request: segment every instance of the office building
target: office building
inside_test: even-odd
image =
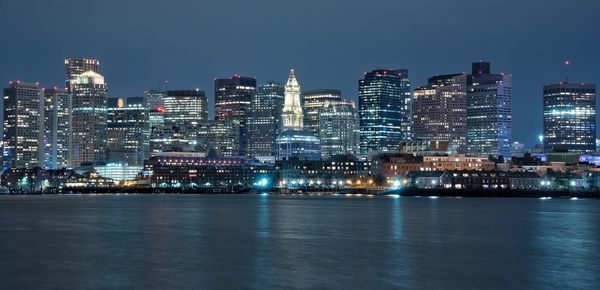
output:
[[[341,101],[341,91],[334,89],[318,89],[316,90],[311,90],[303,92],[302,91],[303,99],[304,129],[309,132],[318,137],[320,133],[319,130],[319,112],[322,107],[328,102],[335,101]]]
[[[523,158],[525,154],[527,151],[524,144],[517,141],[514,141],[512,145],[512,157]]]
[[[249,108],[256,90],[256,78],[244,77],[237,75],[227,79],[215,79],[215,120],[220,121],[230,121],[237,120],[240,125],[240,156],[245,156],[247,148],[248,136],[246,125]]]
[[[4,89],[3,116],[3,169],[14,168],[33,168],[42,165],[42,149],[41,142],[43,135],[44,104],[43,99],[43,91],[37,83],[27,83],[17,81],[10,82],[8,87]]]
[[[322,156],[328,158],[337,155],[350,155],[357,156],[359,153],[359,147],[360,135],[358,114],[354,101],[340,100],[338,101],[327,101],[319,110],[319,136],[321,147]]]
[[[72,95],[66,90],[54,87],[44,90],[44,110],[43,149],[43,165],[44,169],[60,169],[69,167],[71,136]]]
[[[107,122],[107,86],[103,76],[93,71],[88,71],[79,75],[76,79],[71,81],[70,85],[72,92],[72,135],[70,165],[76,167],[86,163],[104,162],[106,156]]]
[[[201,145],[203,149],[207,154],[212,156],[233,157],[239,157],[240,151],[240,122],[237,120],[211,120],[208,124],[208,129],[206,130],[200,129],[206,138],[205,141],[199,141],[199,145]]]
[[[144,97],[131,97],[129,98],[109,98],[108,103],[107,142],[107,157],[106,161],[110,163],[125,164],[132,166],[142,166],[149,155],[150,126],[149,121],[149,112]]]
[[[156,142],[161,142],[162,151],[166,152],[171,151],[195,151],[198,137],[198,128],[202,125],[208,122],[208,102],[203,90],[196,89],[194,90],[169,90],[163,99],[164,109],[164,129],[159,133],[163,136],[153,139]]]
[[[507,161],[511,155],[512,143],[512,120],[511,105],[512,91],[511,76],[502,73],[498,74],[491,74],[490,63],[486,62],[478,62],[472,64],[472,74],[467,76],[467,153],[471,155],[497,156],[504,156]]]
[[[456,148],[455,152],[462,153],[466,153],[467,125],[467,78],[465,74],[452,74],[450,75],[443,75],[430,78],[427,85],[422,87],[416,88],[413,92],[413,107],[412,111],[413,127],[413,140],[420,141],[447,140]]]
[[[164,98],[167,94],[167,91],[149,90],[144,93],[144,94],[149,116],[148,118],[149,122],[150,130],[149,155],[152,156],[164,151],[163,145],[166,141],[162,139],[165,133],[165,119]]]
[[[257,93],[253,96],[248,115],[247,125],[248,131],[248,141],[247,152],[248,156],[255,158],[260,157],[274,156],[276,150],[275,141],[282,128],[282,122],[281,117],[284,101],[284,89],[279,83],[273,82],[268,82],[267,84],[259,87]]]
[[[99,66],[101,65],[97,59],[87,58],[66,58],[65,61],[65,88],[70,91],[71,89],[71,82],[76,80],[81,74],[88,71],[92,71],[100,74]]]
[[[596,89],[595,85],[589,84],[578,84],[566,82],[562,83],[545,85],[543,89],[544,136],[543,141],[546,152],[557,151],[565,151],[577,153],[590,153],[596,151],[596,114],[595,110],[596,106],[595,98],[596,94]]]
[[[361,152],[363,156],[367,156],[368,152],[375,151],[397,151],[399,148],[400,141],[411,139],[411,113],[412,103],[410,82],[408,78],[408,70],[404,69],[398,70],[382,70],[373,71],[365,74],[363,79],[359,80],[359,93],[360,143]]]

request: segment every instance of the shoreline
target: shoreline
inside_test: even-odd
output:
[[[71,195],[75,196],[98,195],[268,195],[291,196],[326,196],[367,197],[382,196],[405,197],[425,197],[436,198],[440,197],[455,198],[535,198],[548,199],[552,198],[571,199],[600,199],[600,192],[594,191],[573,191],[563,190],[547,191],[525,190],[463,190],[441,189],[420,189],[402,188],[404,189],[383,190],[377,191],[356,189],[332,191],[306,191],[302,190],[281,192],[277,190],[247,190],[239,191],[175,190],[111,190],[89,189],[55,193],[18,193],[2,194],[1,196],[66,196]]]

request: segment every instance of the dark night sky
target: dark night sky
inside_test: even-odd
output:
[[[0,82],[6,84],[9,80],[38,81],[45,86],[63,85],[65,57],[95,57],[100,59],[102,72],[108,83],[111,96],[140,96],[145,89],[157,87],[160,80],[170,80],[169,88],[202,88],[212,99],[214,78],[239,74],[257,77],[260,84],[272,79],[284,83],[290,68],[295,68],[302,88],[341,88],[346,98],[357,99],[357,82],[363,72],[376,68],[408,68],[414,87],[424,84],[429,76],[438,74],[470,71],[470,62],[482,59],[492,62],[492,70],[513,74],[513,138],[531,145],[542,130],[542,84],[563,80],[565,72],[562,63],[566,58],[572,61],[570,79],[579,82],[600,83],[599,37],[600,33],[600,0],[553,1],[543,0],[504,0],[500,1],[442,0],[255,0],[200,1],[184,0],[121,0],[83,1],[61,0],[1,0],[0,5],[0,28],[3,38],[0,48]]]

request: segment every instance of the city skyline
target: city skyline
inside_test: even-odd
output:
[[[227,4],[216,2],[201,3],[145,1],[143,7],[134,1],[119,5],[118,10],[111,0],[80,15],[76,13],[78,5],[64,5],[65,18],[56,17],[49,21],[34,21],[53,9],[54,3],[34,1],[0,3],[0,16],[7,25],[0,26],[0,30],[15,40],[0,49],[0,82],[6,83],[10,80],[38,81],[46,87],[64,83],[61,61],[69,57],[93,57],[101,60],[102,72],[110,86],[110,97],[141,96],[145,90],[157,88],[162,81],[168,80],[170,88],[199,88],[207,92],[213,92],[212,80],[238,74],[256,77],[261,85],[269,81],[285,82],[283,76],[291,67],[302,73],[305,89],[331,88],[340,89],[345,98],[357,101],[356,81],[367,71],[382,67],[391,69],[406,68],[410,70],[413,87],[425,85],[428,77],[438,74],[469,72],[471,62],[483,60],[493,63],[495,72],[513,73],[513,138],[532,146],[542,129],[542,88],[544,84],[559,82],[565,78],[564,59],[571,59],[570,79],[575,82],[600,83],[600,61],[595,52],[598,41],[591,37],[600,25],[595,13],[600,7],[600,3],[548,3],[544,1],[505,1],[501,3],[484,3],[461,1],[435,3],[438,12],[426,17],[422,13],[430,3],[381,1],[376,5],[359,1],[306,1],[296,4],[296,13],[290,15],[280,1],[261,1],[250,3],[234,1]],[[452,22],[461,34],[443,32],[436,27]],[[27,9],[29,14],[20,22],[12,11]],[[396,25],[385,24],[395,19],[402,20]],[[111,15],[111,21],[102,21],[106,15]],[[368,50],[377,45],[377,54]],[[292,38],[283,39],[286,34],[294,34]],[[208,94],[212,107],[214,95]],[[237,29],[232,36],[225,33]],[[480,21],[486,25],[472,25]],[[487,41],[492,37],[501,41]],[[45,45],[34,45],[41,40]],[[37,37],[30,37],[32,30]]]

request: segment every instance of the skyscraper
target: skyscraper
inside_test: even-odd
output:
[[[220,156],[229,157],[239,157],[239,140],[240,136],[239,131],[240,130],[239,121],[235,120],[209,120],[209,121],[200,125],[197,129],[197,136],[196,152],[214,157]]]
[[[511,105],[512,91],[511,76],[503,74],[491,74],[490,63],[486,62],[478,62],[472,64],[472,74],[467,77],[467,153],[472,155],[497,156],[503,156],[508,159],[511,155],[512,145],[512,122]]]
[[[267,82],[267,84],[259,87],[257,92],[253,97],[248,114],[247,126],[248,130],[248,143],[247,154],[252,157],[274,156],[275,148],[275,142],[277,135],[281,132],[282,124],[281,118],[284,101],[284,89],[279,83],[273,82]]]
[[[412,111],[413,121],[413,136],[414,140],[423,141],[428,141],[445,140],[450,141],[452,145],[458,153],[465,153],[466,149],[467,127],[467,100],[466,96],[467,84],[467,78],[465,74],[453,74],[433,77],[428,80],[428,85],[417,88],[413,91],[413,107]]]
[[[282,160],[295,157],[301,160],[320,160],[321,151],[319,139],[315,136],[303,129],[303,114],[300,99],[300,86],[297,80],[294,70],[292,68],[285,89],[285,93],[284,106],[282,112],[283,130],[276,139],[277,147],[277,159]]]
[[[411,113],[412,103],[410,81],[408,78],[408,70],[404,69],[398,70],[375,70],[364,75],[364,79],[359,80],[359,105],[361,150],[361,154],[365,156],[371,151],[391,151],[398,150],[400,141],[405,140],[410,140],[411,136]]]
[[[163,148],[164,140],[163,140],[165,129],[165,119],[164,98],[167,93],[162,91],[152,90],[148,90],[144,94],[149,116],[150,135],[149,154],[150,156],[154,156],[159,153],[163,152]]]
[[[8,87],[4,89],[3,120],[3,168],[33,168],[41,165],[42,155],[42,149],[41,142],[43,135],[43,120],[44,114],[43,103],[43,91],[37,83],[25,83],[18,81],[14,82],[10,82]]]
[[[163,99],[164,109],[164,121],[163,144],[163,150],[168,151],[194,151],[197,144],[199,126],[208,122],[208,101],[203,90],[196,89],[194,90],[169,90]]]
[[[43,160],[44,168],[49,169],[56,169],[67,168],[69,164],[71,140],[71,134],[72,95],[66,90],[54,87],[44,90],[44,131],[43,143]]]
[[[93,71],[88,71],[79,75],[76,79],[71,81],[70,85],[72,92],[72,133],[70,165],[76,167],[86,163],[103,162],[106,156],[107,118],[107,86],[103,76]]]
[[[319,133],[322,156],[327,157],[338,155],[352,155],[357,156],[359,153],[359,143],[360,139],[359,120],[357,110],[354,102],[346,100],[340,100],[336,101],[327,101],[319,110]]]
[[[561,83],[545,85],[543,89],[544,139],[543,137],[545,151],[561,151],[566,150],[570,152],[583,153],[596,152],[596,114],[595,110],[596,106],[595,98],[596,94],[596,89],[595,85],[589,84],[578,84],[562,82]]]
[[[99,68],[100,64],[98,60],[89,58],[66,58],[65,61],[65,88],[70,90],[71,82],[77,79],[79,75],[83,73],[88,71],[92,71],[100,74]]]
[[[108,98],[107,149],[107,162],[114,163],[120,163],[135,166],[141,166],[149,156],[149,141],[150,135],[149,112],[144,97],[131,97],[126,99],[122,98]]]
[[[319,111],[327,102],[334,101],[341,101],[341,91],[334,89],[318,89],[306,91],[302,93],[303,97],[304,129],[316,136],[319,136]]]
[[[237,75],[227,79],[215,79],[215,120],[220,121],[226,121],[235,120],[239,121],[240,127],[240,156],[245,156],[246,152],[248,135],[246,125],[249,107],[252,101],[252,98],[256,91],[256,78],[244,77]]]

